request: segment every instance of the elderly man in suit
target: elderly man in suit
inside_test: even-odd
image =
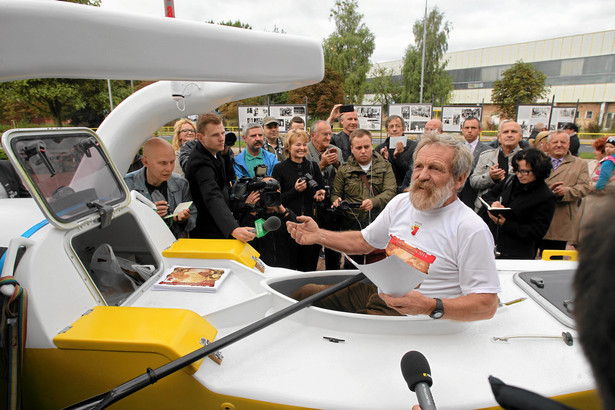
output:
[[[473,156],[472,167],[470,172],[470,176],[476,166],[480,155],[483,152],[490,149],[488,146],[480,141],[479,137],[482,131],[480,121],[475,117],[467,117],[462,124],[462,131],[466,144]],[[478,191],[469,184],[469,177],[458,194],[459,198],[464,204],[473,209],[477,197]]]
[[[565,131],[556,131],[548,137],[548,153],[552,159],[553,169],[550,176],[545,181],[556,196],[556,209],[550,226],[539,246],[540,250],[548,249],[565,250],[567,242],[576,239],[578,201],[590,192],[589,176],[587,168],[587,162],[574,156],[569,152],[570,144],[570,137]]]

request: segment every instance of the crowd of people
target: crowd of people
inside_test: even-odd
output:
[[[369,131],[359,128],[357,111],[337,103],[326,121],[315,120],[307,133],[302,118],[293,119],[288,134],[280,135],[280,125],[274,117],[265,117],[262,123],[248,123],[243,130],[244,149],[236,155],[225,142],[225,131],[221,117],[211,113],[199,116],[196,124],[186,118],[176,121],[171,145],[161,138],[150,139],[144,146],[141,169],[127,174],[125,179],[131,189],[136,189],[155,203],[158,211],[176,237],[211,238],[233,238],[253,244],[267,264],[304,271],[316,270],[319,256],[324,257],[326,269],[351,268],[350,263],[334,248],[313,244],[298,244],[291,239],[285,223],[277,233],[257,239],[252,226],[257,219],[276,215],[284,221],[295,221],[298,216],[311,217],[320,227],[333,231],[358,231],[368,228],[398,194],[412,190],[413,175],[416,171],[417,147],[425,136],[444,136],[440,119],[427,121],[423,135],[419,139],[404,138],[404,123],[402,117],[393,114],[386,119],[387,138],[375,148]],[[535,259],[543,249],[563,250],[578,245],[578,223],[591,209],[591,200],[582,200],[591,191],[604,192],[615,177],[615,136],[594,141],[596,162],[590,163],[578,157],[578,128],[573,124],[566,124],[563,129],[550,132],[538,124],[528,140],[523,139],[521,126],[513,120],[500,121],[496,140],[489,144],[480,141],[481,127],[479,118],[467,117],[461,124],[462,138],[458,138],[471,157],[470,168],[454,195],[484,221],[493,237],[495,258],[518,259]],[[266,186],[276,183],[280,202],[263,207],[262,185],[255,181],[270,181]],[[382,247],[350,256],[359,263],[368,263],[384,257]],[[191,207],[176,215],[172,212],[179,203],[194,201]],[[331,129],[338,120],[342,131],[334,135]]]

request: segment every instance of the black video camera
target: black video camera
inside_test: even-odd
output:
[[[262,177],[247,178],[243,177],[231,187],[230,200],[233,212],[243,212],[248,211],[265,212],[267,207],[278,207],[281,203],[280,185],[278,181],[274,179],[269,179],[265,181]],[[255,191],[259,192],[260,198],[258,202],[254,205],[245,203],[249,194]]]

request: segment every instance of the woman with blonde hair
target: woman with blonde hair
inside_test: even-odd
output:
[[[196,125],[190,120],[186,118],[182,118],[177,121],[174,125],[174,135],[171,143],[175,151],[176,158],[175,165],[173,172],[178,174],[183,177],[184,173],[180,166],[179,159],[179,155],[181,147],[186,141],[190,141],[196,139]]]
[[[315,218],[315,203],[324,200],[325,193],[323,178],[318,163],[305,159],[308,152],[307,145],[309,141],[309,135],[303,130],[294,129],[288,132],[284,149],[287,159],[275,165],[271,176],[280,183],[281,191],[281,202],[285,207],[290,209],[297,215],[304,215]],[[320,248],[318,245],[298,245],[289,235],[288,240],[290,244],[289,254],[289,268],[302,271],[311,271],[316,270]]]

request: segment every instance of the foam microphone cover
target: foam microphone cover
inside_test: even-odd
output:
[[[276,231],[276,230],[280,228],[281,224],[281,219],[276,216],[270,216],[263,224],[263,228],[268,232]]]
[[[431,387],[433,383],[430,367],[428,362],[424,355],[417,351],[409,351],[402,357],[401,364],[401,369],[403,376],[411,391],[415,392],[415,387],[419,382],[424,382]]]

